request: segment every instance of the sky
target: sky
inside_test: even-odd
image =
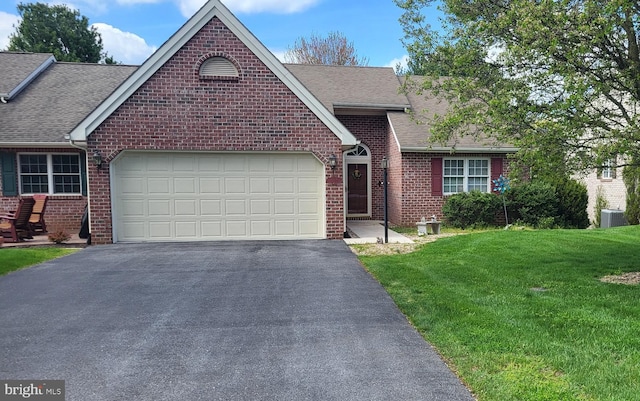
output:
[[[401,43],[402,29],[398,21],[401,11],[392,0],[223,0],[223,2],[250,31],[272,52],[281,59],[288,48],[292,47],[298,38],[314,35],[326,36],[328,32],[338,31],[353,43],[359,57],[367,57],[371,66],[394,66],[406,59],[406,51]],[[117,61],[126,64],[139,65],[178,30],[207,0],[73,0],[65,1],[37,0],[49,4],[65,4],[89,19],[89,24],[95,26],[102,37],[104,50]],[[37,2],[34,0],[0,0],[0,51],[7,48],[10,35],[19,23],[17,3]],[[434,15],[434,25],[438,21]]]

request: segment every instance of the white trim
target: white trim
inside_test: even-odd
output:
[[[22,164],[20,158],[22,156],[45,156],[47,169],[46,173],[48,190],[46,195],[55,196],[82,196],[83,181],[82,176],[82,169],[81,165],[82,159],[79,153],[62,153],[50,152],[46,153],[42,152],[20,152],[16,154],[18,186],[18,192],[20,196],[31,195],[44,192],[23,192],[22,178],[23,174],[21,170]],[[55,192],[55,184],[53,168],[53,155],[72,156],[76,156],[78,159],[78,173],[58,173],[55,175],[75,176],[79,177],[80,192]],[[34,173],[23,173],[26,175],[46,175],[42,173],[38,174]]]
[[[210,0],[152,55],[122,84],[99,106],[76,127],[70,133],[70,140],[83,141],[122,104],[131,96],[157,71],[213,18],[217,17],[309,108],[342,142],[342,146],[356,145],[356,138],[314,97],[250,31],[218,0]]]
[[[491,166],[491,159],[484,157],[446,157],[442,159],[442,184],[443,196],[451,195],[461,193],[469,192],[468,188],[469,184],[468,181],[469,177],[468,170],[469,167],[468,162],[471,160],[479,160],[487,162],[487,184],[486,191],[482,191],[489,193],[491,192],[491,179],[492,175]],[[459,176],[445,176],[445,162],[449,160],[463,161],[463,191],[459,192],[448,192],[444,190],[444,184],[445,178],[450,177],[461,177]],[[473,176],[476,177],[482,177],[480,176]]]
[[[364,148],[367,152],[367,156],[347,155],[348,151],[344,153],[343,174],[345,178],[345,213],[347,217],[372,217],[372,172],[371,151],[369,147],[363,144],[359,144],[358,147]],[[350,214],[348,211],[348,168],[349,164],[366,164],[367,172],[367,213]]]

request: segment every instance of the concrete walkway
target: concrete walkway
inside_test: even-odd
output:
[[[384,226],[383,222],[374,220],[349,220],[347,223],[348,230],[356,236],[353,238],[345,238],[344,241],[348,244],[358,244],[377,243],[379,238],[384,239]],[[413,243],[412,240],[390,229],[388,231],[388,237],[389,243]]]

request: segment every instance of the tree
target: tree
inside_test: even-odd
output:
[[[563,175],[604,166],[606,161],[623,154],[627,164],[640,160],[640,119],[637,112],[640,108],[640,1],[616,0],[442,0],[441,8],[445,15],[444,32],[435,32],[425,23],[424,14],[435,0],[394,0],[404,11],[400,20],[405,33],[404,42],[412,59],[409,65],[412,70],[426,74],[426,79],[419,86],[419,90],[428,89],[431,94],[448,100],[452,106],[448,114],[434,117],[433,140],[442,142],[461,135],[486,135],[519,148],[520,160],[538,174]],[[442,80],[442,72],[450,77]]]
[[[41,3],[20,3],[17,7],[21,21],[15,32],[10,37],[8,51],[14,51],[52,53],[58,61],[81,62],[96,63],[104,59],[114,61],[104,53],[101,36],[94,27],[89,27],[88,19],[80,14],[78,10],[72,10],[64,5],[49,5]]]
[[[290,63],[305,64],[336,65],[357,66],[364,66],[368,65],[368,58],[363,57],[359,57],[355,48],[353,42],[349,42],[345,36],[339,32],[330,32],[327,37],[323,37],[313,34],[308,38],[301,37],[297,39],[293,47],[288,49],[285,55],[285,60]]]

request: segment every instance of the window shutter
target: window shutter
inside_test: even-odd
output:
[[[87,196],[87,171],[86,152],[82,152],[84,153],[80,153],[80,162],[81,184],[81,191],[83,196]]]
[[[4,152],[0,152],[0,167],[2,170],[2,188],[4,196],[18,196],[17,180],[16,161],[16,157],[15,153]]]
[[[493,189],[493,180],[495,180],[499,179],[500,175],[504,175],[504,159],[502,158],[492,158],[491,161],[491,192]]]
[[[431,158],[431,180],[432,196],[443,196],[443,158]]]

